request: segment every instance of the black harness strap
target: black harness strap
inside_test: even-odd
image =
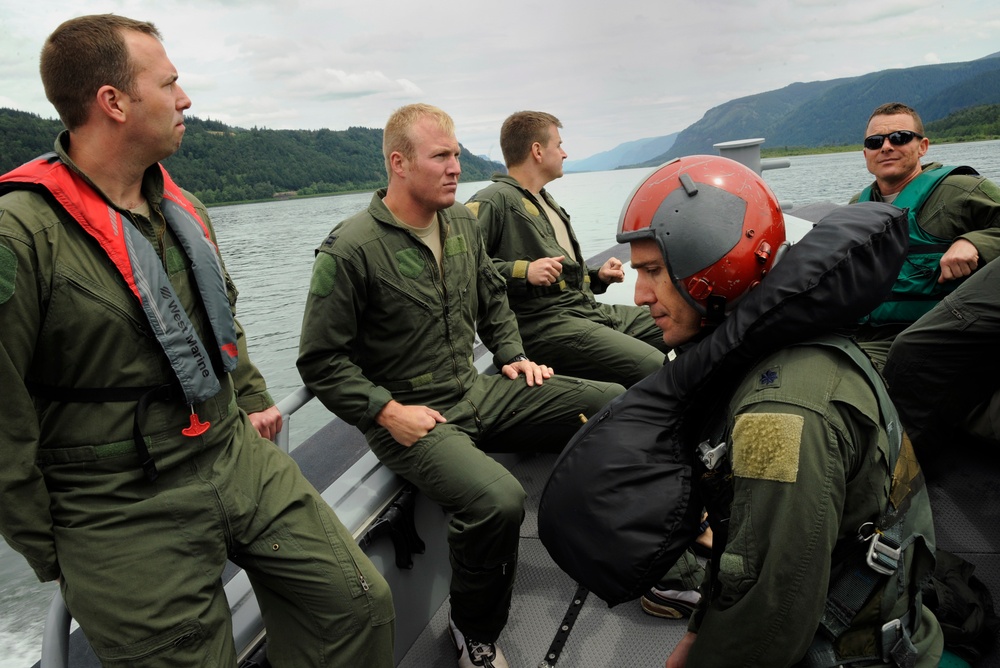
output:
[[[27,381],[26,386],[32,394],[46,400],[67,403],[114,403],[137,402],[133,420],[133,438],[140,466],[150,482],[156,481],[158,474],[155,463],[147,447],[140,426],[144,419],[149,405],[154,401],[170,401],[183,399],[183,392],[178,384],[156,386],[112,388],[71,388],[46,385]]]
[[[547,668],[555,666],[564,648],[578,616],[589,593],[588,589],[582,586],[578,586],[571,603],[544,658],[538,668]]]

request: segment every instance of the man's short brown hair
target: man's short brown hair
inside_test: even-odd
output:
[[[509,116],[502,124],[500,138],[500,143],[506,166],[510,168],[518,165],[525,161],[530,154],[532,145],[536,142],[546,146],[550,138],[550,129],[553,125],[558,128],[562,128],[561,122],[553,115],[545,112],[533,111],[519,111]]]
[[[97,92],[102,86],[110,85],[129,95],[135,95],[136,66],[131,59],[124,32],[132,30],[162,39],[154,24],[111,14],[82,16],[65,21],[48,37],[41,53],[40,72],[47,99],[53,104],[67,130],[74,130],[86,122]]]
[[[922,121],[918,113],[912,108],[900,102],[890,102],[879,106],[873,111],[868,120],[868,124],[875,116],[908,114],[914,119],[916,132],[921,135],[925,134]]]

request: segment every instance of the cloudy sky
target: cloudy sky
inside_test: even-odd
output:
[[[111,12],[156,23],[193,105],[189,114],[238,126],[278,129],[344,129],[350,126],[382,127],[394,108],[417,100],[438,105],[455,117],[459,140],[474,152],[500,159],[499,126],[508,113],[521,109],[547,110],[562,119],[564,145],[571,158],[582,159],[626,141],[678,132],[702,117],[706,110],[736,97],[777,89],[792,83],[854,76],[882,69],[971,60],[1000,51],[1000,3],[995,0],[757,0],[520,0],[437,3],[405,0],[0,0],[0,105],[55,118],[37,77],[37,57],[45,37],[63,20],[79,14]]]

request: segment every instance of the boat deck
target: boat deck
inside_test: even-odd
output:
[[[630,666],[662,666],[671,649],[686,631],[686,620],[668,620],[653,617],[643,613],[637,601],[609,609],[606,603],[583,590],[552,561],[538,537],[537,514],[539,500],[556,455],[539,455],[520,459],[509,468],[527,491],[526,514],[522,526],[518,569],[509,621],[498,642],[512,667],[526,667],[560,665],[586,667],[621,666],[625,659]],[[454,667],[456,652],[448,627],[448,601],[442,605],[398,665],[402,668]],[[548,656],[558,638],[565,641],[556,663]],[[575,622],[568,634],[559,631],[568,613],[575,616]]]
[[[509,468],[527,490],[526,514],[521,533],[520,562],[516,580],[510,620],[498,641],[512,667],[557,666],[547,655],[558,634],[566,637],[557,665],[603,668],[622,665],[660,667],[686,629],[686,620],[657,619],[642,612],[636,601],[610,608],[594,595],[587,596],[579,606],[574,603],[581,598],[578,585],[555,565],[540,542],[537,531],[537,507],[555,455],[539,455],[517,461]],[[995,601],[1000,601],[1000,467],[970,458],[960,463],[950,472],[929,483],[934,511],[938,547],[959,555],[976,566],[975,575],[988,587]],[[444,602],[398,665],[402,668],[422,668],[454,666],[455,652],[447,627],[448,603]],[[568,636],[559,632],[566,613],[578,608],[576,622]],[[996,650],[975,665],[985,667],[1000,667],[1000,651]]]

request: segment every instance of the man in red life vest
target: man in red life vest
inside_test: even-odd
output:
[[[177,151],[184,133],[183,113],[191,104],[152,24],[112,15],[71,18],[50,35],[40,57],[44,87],[67,129],[56,140],[55,150],[0,178],[0,384],[4,389],[4,415],[0,428],[0,532],[44,581],[58,579],[65,601],[103,665],[175,666],[236,665],[229,607],[220,579],[228,559],[246,569],[269,630],[268,657],[272,666],[392,666],[393,609],[388,586],[293,461],[266,439],[280,429],[280,417],[259,373],[247,357],[242,329],[234,318],[236,289],[225,271],[204,205],[176,186],[158,162]]]

